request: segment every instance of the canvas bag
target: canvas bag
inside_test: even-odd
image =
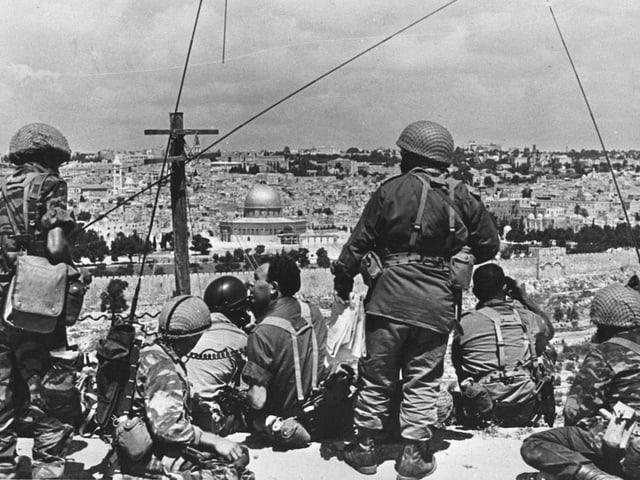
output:
[[[15,273],[9,285],[5,300],[3,315],[5,322],[12,326],[26,331],[38,333],[50,333],[55,329],[58,318],[62,315],[65,303],[67,278],[67,265],[63,263],[54,266],[44,257],[28,255],[18,255]]]

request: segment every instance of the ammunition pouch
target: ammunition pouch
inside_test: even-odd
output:
[[[374,251],[368,251],[362,258],[360,264],[360,272],[366,286],[371,288],[382,274],[383,270],[383,266],[379,256]]]
[[[131,418],[127,416],[123,416],[118,419],[115,429],[114,436],[114,445],[119,456],[124,456],[127,461],[134,464],[142,462],[146,457],[150,456],[153,446],[152,438],[146,423],[142,418],[138,417]]]
[[[16,269],[7,291],[3,311],[3,318],[5,322],[16,328],[35,333],[50,333],[55,329],[58,319],[62,315],[65,303],[67,276],[67,265],[63,263],[54,266],[44,257],[28,255],[19,255],[17,258]]]
[[[449,274],[451,287],[455,291],[464,291],[468,289],[471,283],[475,258],[474,257],[469,247],[465,246],[457,253],[451,257],[450,262]]]

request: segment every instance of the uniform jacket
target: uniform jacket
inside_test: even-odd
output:
[[[47,169],[37,164],[28,163],[18,167],[6,177],[7,186],[22,183],[27,173],[32,172],[38,172],[43,176],[48,175],[41,188],[41,197],[39,201],[39,210],[35,215],[37,233],[42,234],[54,227],[62,227],[67,233],[74,229],[75,221],[67,209],[67,189],[66,182],[60,177],[58,173]],[[8,216],[6,204],[3,200],[0,204],[0,246],[7,252],[15,251],[19,249],[15,242],[10,238],[14,233]],[[8,200],[16,217],[17,224],[22,230],[24,226],[23,209],[23,190],[18,188],[13,189],[8,188],[9,196]],[[33,240],[44,240],[41,235]],[[27,233],[21,230],[20,234]]]
[[[187,374],[192,387],[192,393],[197,395],[206,400],[211,399],[217,390],[231,381],[234,374],[241,374],[237,370],[243,367],[243,358],[246,354],[247,334],[235,325],[221,313],[211,313],[212,325],[202,336],[188,356],[186,363]]]
[[[527,342],[525,342],[521,325],[513,315],[513,311],[517,310],[527,331],[537,347],[536,355],[541,355],[551,335],[543,319],[514,301],[501,300],[495,299],[479,305],[477,309],[464,315],[461,320],[460,330],[455,335],[452,346],[452,359],[458,378],[460,382],[469,376],[476,379],[498,370],[497,355],[497,342],[493,321],[480,311],[484,307],[491,307],[504,317],[501,327],[505,348],[504,368],[510,370],[519,365],[530,365],[531,355],[527,335]]]
[[[565,425],[574,425],[581,420],[596,416],[600,407],[610,410],[619,400],[640,412],[640,356],[623,346],[607,341],[595,346],[585,358],[573,382],[564,409]],[[620,333],[618,336],[640,344],[640,328]]]
[[[449,182],[437,172],[429,171],[431,182],[422,221],[422,234],[415,247],[415,252],[430,257],[439,257],[443,259],[438,265],[415,263],[393,266],[385,269],[369,296],[366,306],[367,313],[445,333],[449,332],[453,324],[453,294],[449,282],[448,259],[465,245],[470,246],[477,263],[485,262],[495,256],[499,248],[499,239],[496,227],[480,200],[469,192],[465,184]],[[419,206],[423,183],[410,172],[385,181],[371,196],[352,234],[344,247],[336,264],[336,274],[353,278],[358,274],[362,257],[369,251],[374,251],[383,258],[386,254],[408,252],[410,237]],[[454,190],[454,200],[457,212],[455,219],[455,236],[452,240],[449,231],[449,205],[448,200],[450,184]]]
[[[258,323],[254,332],[249,335],[247,350],[247,363],[243,371],[243,379],[249,386],[259,385],[267,388],[267,399],[263,411],[268,414],[287,416],[294,414],[299,406],[297,395],[295,378],[292,341],[289,333],[275,326]],[[322,380],[325,374],[326,339],[327,329],[320,311],[315,307],[310,307],[314,328],[306,331],[297,337],[301,365],[302,383],[305,397],[310,393],[312,380],[312,335],[316,335],[319,353],[318,364],[318,381]],[[302,317],[299,301],[292,297],[282,297],[272,302],[264,317],[273,316],[290,321],[295,330],[300,330],[307,323]]]
[[[189,399],[189,386],[184,367],[174,353],[157,343],[141,349],[136,379],[136,388],[132,410],[132,415],[147,418],[147,424],[154,440],[160,442],[161,446],[178,448],[196,443],[201,433],[200,429],[192,424],[189,415],[188,403]]]

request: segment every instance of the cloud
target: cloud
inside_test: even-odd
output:
[[[318,83],[228,139],[229,149],[336,144],[342,147],[392,145],[404,124],[419,118],[431,118],[450,127],[459,144],[471,139],[517,145],[535,143],[543,147],[597,147],[597,141],[545,2],[489,0],[478,2],[461,0]],[[13,132],[25,122],[48,121],[63,129],[75,150],[142,147],[159,142],[142,135],[144,128],[167,126],[169,111],[173,109],[198,1],[142,0],[68,0],[59,3],[42,0],[6,0],[0,3],[0,46],[0,89],[8,121],[0,132],[0,149],[4,151]],[[407,0],[401,3],[384,0],[297,0],[229,1],[225,65],[221,65],[223,2],[204,2],[181,103],[187,126],[218,127],[223,133],[322,73],[445,3],[433,0]],[[636,146],[640,120],[640,91],[635,87],[640,69],[637,52],[640,5],[631,0],[602,3],[598,0],[566,0],[553,6],[606,138],[612,148]]]

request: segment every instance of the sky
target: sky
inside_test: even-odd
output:
[[[457,144],[495,142],[507,147],[537,145],[539,149],[599,148],[599,142],[545,0],[460,0],[299,94],[222,141],[216,148],[227,150],[301,148],[325,146],[373,148],[393,146],[403,127],[414,120],[435,120],[450,129]],[[12,133],[28,122],[46,122],[58,127],[67,137],[74,152],[163,146],[166,140],[143,136],[145,128],[166,128],[176,103],[180,79],[199,1],[195,0],[0,0],[0,104],[5,116],[0,129],[0,152],[6,153]],[[445,4],[446,0],[228,0],[226,60],[222,65],[224,0],[204,0],[180,104],[187,128],[218,128],[222,135],[289,93],[380,40]],[[608,149],[640,149],[640,3],[635,0],[556,0],[552,4]],[[211,136],[200,138],[204,145],[216,140]]]

